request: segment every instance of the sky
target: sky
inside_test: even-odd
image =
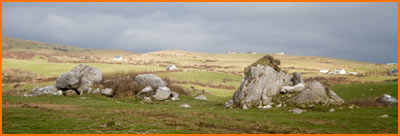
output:
[[[4,37],[10,37],[69,45],[86,48],[109,49],[117,49],[140,53],[163,50],[180,50],[213,53],[226,53],[230,51],[244,52],[253,51],[260,53],[274,53],[283,51],[285,54],[305,56],[318,56],[376,63],[398,62],[398,7],[397,3],[344,3],[3,3],[2,14],[2,33]]]

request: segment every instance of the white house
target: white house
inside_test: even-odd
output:
[[[343,75],[348,73],[343,69],[337,69],[331,72],[328,73],[332,74],[342,74]]]
[[[283,51],[279,53],[275,53],[279,55],[284,55],[284,52]]]
[[[166,70],[177,70],[177,67],[174,65],[168,65],[166,68]]]
[[[329,70],[324,69],[319,71],[320,73],[324,73],[325,74],[329,72]]]
[[[124,61],[123,57],[121,56],[115,56],[113,59],[113,60],[118,61]]]
[[[232,51],[228,52],[228,54],[238,54],[240,52],[230,52]]]
[[[257,54],[257,53],[253,51],[250,51],[246,53],[250,54]]]

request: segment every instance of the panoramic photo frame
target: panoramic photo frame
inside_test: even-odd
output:
[[[31,112],[35,114],[32,110],[46,110],[51,114],[51,112],[61,112],[58,110],[64,111],[61,109],[72,110],[85,110],[92,111],[89,109],[81,108],[87,106],[87,103],[77,106],[73,106],[64,104],[60,104],[56,101],[51,100],[46,102],[44,99],[27,100],[23,100],[23,98],[30,98],[38,94],[28,94],[24,92],[33,90],[42,91],[45,85],[51,85],[46,82],[51,82],[58,90],[54,92],[64,95],[75,95],[74,92],[79,94],[79,102],[84,101],[98,99],[102,101],[102,99],[107,99],[104,101],[110,100],[107,97],[118,97],[118,99],[112,101],[122,105],[132,103],[140,104],[145,103],[149,99],[151,104],[172,105],[167,108],[173,108],[172,106],[177,106],[186,110],[185,108],[204,105],[203,101],[209,99],[220,99],[209,94],[217,94],[217,96],[228,96],[233,97],[233,100],[215,101],[210,101],[216,105],[222,107],[233,108],[233,110],[249,110],[250,111],[254,109],[259,110],[256,112],[250,114],[256,115],[261,109],[265,110],[272,108],[273,111],[275,107],[280,107],[290,103],[281,103],[277,104],[273,102],[269,103],[269,99],[276,99],[275,97],[268,98],[262,95],[254,95],[254,97],[263,97],[256,100],[262,102],[256,102],[251,100],[253,96],[249,95],[251,97],[241,96],[244,93],[251,93],[252,89],[249,90],[245,88],[252,88],[258,84],[251,84],[255,78],[255,80],[265,80],[264,77],[269,78],[272,76],[268,75],[262,75],[258,73],[254,75],[258,71],[257,67],[270,67],[272,71],[280,72],[281,70],[286,71],[293,72],[289,70],[294,66],[288,66],[285,57],[291,57],[286,55],[285,52],[281,50],[273,50],[276,52],[269,52],[270,56],[264,56],[263,51],[261,50],[247,50],[239,52],[234,49],[232,50],[226,50],[228,55],[228,56],[218,56],[202,58],[196,60],[201,54],[198,56],[191,54],[191,52],[184,52],[177,50],[171,50],[166,53],[164,52],[153,52],[153,54],[145,54],[146,56],[141,58],[136,56],[138,58],[130,57],[124,57],[125,53],[117,51],[113,52],[115,55],[108,56],[105,58],[99,58],[97,61],[95,55],[93,59],[88,56],[84,56],[81,58],[74,56],[73,52],[75,51],[79,52],[82,51],[95,54],[99,54],[100,51],[86,51],[91,46],[87,46],[82,48],[70,48],[63,45],[71,45],[71,43],[55,42],[43,40],[36,40],[15,38],[3,37],[5,33],[4,26],[5,16],[4,1],[2,2],[2,32],[1,36],[2,42],[2,51],[0,52],[2,55],[2,73],[3,77],[1,82],[3,86],[2,89],[2,97],[0,98],[2,103],[2,110],[1,114],[2,118],[1,132],[4,133],[4,118],[3,114],[8,111],[3,110],[4,106],[5,106],[12,110],[8,114],[22,112],[15,109],[23,109],[23,112]],[[391,61],[384,64],[379,64],[375,63],[376,67],[384,67],[384,70],[375,68],[372,64],[371,67],[378,75],[372,75],[372,73],[368,73],[361,70],[361,72],[355,70],[363,69],[354,67],[344,68],[311,69],[304,68],[300,71],[294,69],[295,73],[289,75],[292,77],[286,79],[285,75],[273,80],[281,80],[285,81],[290,80],[290,85],[281,85],[279,88],[279,95],[283,94],[279,102],[287,99],[285,95],[305,91],[299,91],[298,88],[308,88],[312,91],[315,88],[321,88],[325,89],[326,95],[329,99],[325,99],[317,102],[327,103],[329,105],[335,105],[340,103],[344,100],[351,100],[352,104],[344,106],[342,110],[351,110],[350,114],[355,109],[365,110],[361,107],[365,106],[368,107],[372,106],[383,107],[388,107],[390,110],[387,109],[383,112],[379,112],[378,119],[393,119],[393,114],[379,114],[382,113],[386,113],[386,110],[393,111],[393,105],[390,100],[395,96],[396,101],[395,105],[397,109],[396,119],[398,123],[398,112],[397,97],[392,94],[394,92],[384,92],[390,94],[384,95],[376,99],[371,99],[379,96],[373,96],[376,95],[383,95],[381,94],[371,94],[363,93],[357,94],[357,99],[353,99],[349,96],[345,96],[339,92],[335,91],[350,87],[345,85],[341,86],[337,86],[330,90],[331,89],[330,85],[341,84],[342,81],[347,83],[360,83],[347,78],[341,78],[341,75],[346,75],[346,77],[357,78],[367,77],[372,78],[365,82],[368,82],[374,80],[380,80],[386,82],[392,82],[394,76],[396,79],[396,89],[398,94],[397,69],[398,67],[396,62]],[[256,122],[255,124],[251,124],[252,127],[271,127],[271,129],[263,129],[237,131],[232,128],[223,127],[224,123],[220,124],[217,121],[215,125],[212,121],[203,120],[205,121],[197,120],[193,124],[182,122],[179,120],[173,121],[169,119],[172,117],[176,117],[176,115],[166,114],[168,115],[161,115],[147,112],[148,109],[141,106],[135,108],[143,108],[143,111],[137,112],[128,111],[123,109],[127,107],[122,107],[122,109],[117,109],[112,111],[123,115],[136,116],[142,116],[150,118],[154,118],[165,117],[164,121],[165,125],[169,125],[176,126],[176,130],[172,132],[173,133],[209,133],[197,130],[195,131],[186,131],[184,126],[191,125],[197,125],[191,129],[207,128],[212,133],[251,133],[276,133],[323,133],[323,131],[317,131],[317,129],[302,130],[306,128],[289,127],[289,129],[285,128],[280,131],[273,127],[283,127],[281,126],[273,126],[276,124],[264,124]],[[137,65],[136,69],[140,71],[144,69],[148,72],[148,69],[158,75],[163,79],[155,81],[157,85],[152,86],[153,84],[146,90],[154,90],[154,93],[151,98],[147,97],[146,91],[142,92],[145,86],[141,87],[141,80],[146,80],[152,77],[145,76],[139,77],[141,73],[119,73],[115,75],[108,75],[104,72],[103,78],[108,80],[103,80],[100,85],[95,83],[93,84],[90,82],[98,82],[98,75],[95,74],[99,72],[96,68],[100,69],[100,76],[102,71],[113,71],[104,67],[117,65],[122,70],[130,69],[130,67],[124,67],[125,62],[129,63],[131,61],[135,61],[133,65]],[[55,77],[61,73],[68,72],[80,71],[84,69],[89,69],[89,73],[96,73],[92,75],[81,75],[81,79],[77,79],[81,86],[75,87],[71,87],[74,85],[67,85],[64,87],[56,82],[62,81]],[[27,58],[30,60],[34,60],[39,62],[34,62],[32,63],[44,64],[55,63],[59,64],[66,63],[70,63],[77,64],[73,67],[69,65],[59,65],[63,68],[53,73],[47,73],[48,71],[41,73],[37,71],[30,72],[27,68],[22,68],[23,64],[28,66],[34,66],[23,60]],[[65,52],[67,58],[48,56],[45,51],[32,53],[18,50],[19,47],[6,47],[10,45],[15,45],[32,44],[37,45],[44,46],[44,49],[52,48],[58,52],[56,53]],[[331,107],[327,108],[300,104],[297,108],[288,109],[288,113],[300,114],[309,112],[316,115],[307,115],[310,117],[315,117],[321,114],[312,112],[320,110],[322,112],[331,112],[338,113],[335,111],[340,111],[342,107],[332,108]],[[125,122],[111,120],[96,124],[98,133],[117,133],[120,129],[116,127],[122,127]],[[162,21],[171,21],[167,26],[175,29],[173,19],[189,19],[180,21],[191,21],[196,20],[205,21],[198,18],[190,16],[186,18],[174,18],[170,16],[166,16],[161,13],[150,16],[150,22],[151,21],[160,21],[159,18],[167,19]],[[222,60],[218,60],[219,57],[225,59],[244,55],[247,56],[257,55],[257,59],[251,58],[247,60],[243,59],[246,63],[244,64],[232,65],[216,65],[219,64],[226,64]],[[132,101],[123,99],[124,95],[131,95],[132,92],[114,92],[121,88],[127,87],[124,89],[138,89],[139,93],[146,97],[140,102],[135,100]],[[186,32],[182,35],[174,35],[177,36],[184,36],[187,34],[195,34],[193,35],[203,34],[203,30],[195,28],[191,28],[192,25],[200,25],[198,24],[190,24],[192,22],[188,22],[189,24],[179,24],[178,28],[182,26],[191,30],[196,30]],[[184,61],[184,59],[180,60],[178,58],[190,56],[194,61],[201,61],[202,65],[183,65],[173,61]],[[196,117],[200,117],[206,119],[210,117],[215,118],[223,118],[220,115],[203,113],[202,109],[197,109],[192,112]],[[369,88],[367,90],[372,92],[378,88],[393,89],[394,86],[387,85],[392,83],[385,83],[385,86],[381,86],[377,85],[365,87],[366,86],[352,87],[356,90]],[[107,96],[105,97],[81,95],[89,89],[83,86],[91,84],[101,90],[97,90],[90,88],[90,92],[98,91],[101,94]],[[337,78],[331,79],[325,79],[320,76],[317,78],[308,78],[308,72],[317,70],[318,75],[330,74],[335,76]],[[202,72],[196,72],[196,70],[204,70],[206,71],[218,73],[218,74],[214,74],[206,75],[212,77],[205,77],[207,80],[204,80],[200,75],[198,79],[196,79],[187,75],[189,71],[189,74],[204,75]],[[320,120],[313,120],[310,118],[303,122],[307,122],[312,124],[329,125],[336,124]],[[300,95],[295,94],[293,99],[290,95],[291,102],[302,103],[309,100],[301,98]],[[177,54],[177,59],[173,57],[171,62],[167,59],[159,61],[149,60],[145,57],[153,57],[157,59],[170,57],[172,52],[172,56]],[[350,2],[396,2],[396,15],[398,15],[398,1],[347,1]],[[54,15],[51,21],[69,22],[64,18],[60,18],[60,16]],[[173,93],[168,94],[167,98],[162,98],[164,94],[156,92],[163,92],[157,90],[172,90]],[[13,78],[15,77],[5,75],[4,70],[17,74],[21,74],[21,77]],[[184,105],[187,103],[178,103],[166,104],[170,101],[180,100],[179,98],[191,104]],[[374,133],[380,132],[383,133],[393,133],[393,131],[385,129],[373,131],[368,131]],[[12,91],[17,90],[16,93],[25,93],[23,94],[18,94],[16,98],[12,93],[7,90],[7,93],[3,92],[5,88],[12,90]],[[141,30],[137,28],[132,32],[127,31],[126,36],[134,35]],[[233,92],[228,95],[220,92],[218,89],[233,90]],[[53,2],[51,1],[19,1],[7,0],[6,2]],[[336,63],[328,59],[321,59],[320,61],[327,64],[332,63]],[[141,131],[137,133],[133,130],[131,133],[142,134],[148,134],[152,131]],[[111,82],[114,80],[122,84],[120,85],[110,85],[106,82]],[[242,120],[238,118],[235,123],[248,123],[247,119]],[[395,134],[382,134],[385,135],[397,135],[399,131],[397,122]],[[213,37],[225,39],[224,35],[210,35]],[[349,131],[349,133],[369,133],[366,131]],[[78,133],[96,133],[96,132],[78,130]],[[138,84],[137,86],[129,84],[133,81],[129,79],[134,79]],[[187,90],[194,90],[195,94],[188,94],[186,97]],[[27,50],[39,50],[32,46],[28,46]],[[26,85],[28,82],[44,83],[42,84]],[[182,1],[151,1],[154,2],[184,2]],[[230,76],[235,74],[239,75],[243,73],[244,78],[240,77]],[[154,132],[163,134],[171,132],[166,131],[156,131]],[[46,131],[33,131],[33,133],[42,133],[46,134]],[[396,38],[396,44],[398,44],[398,29],[397,27]],[[63,74],[59,77],[70,77],[71,75],[67,74]],[[230,127],[238,127],[234,124],[224,124]],[[154,65],[151,63],[157,63],[157,67],[150,67],[147,65]],[[149,22],[140,22],[136,24],[138,25],[142,24],[149,24]],[[74,97],[66,97],[60,99],[68,100]],[[206,88],[213,88],[218,91],[210,91]],[[194,63],[189,61],[191,59],[186,57],[187,62],[184,63]],[[315,80],[319,81],[322,83],[308,82]],[[14,133],[24,133],[24,131],[14,131]],[[189,1],[192,2],[210,2],[208,1]],[[301,59],[308,59],[312,60],[313,58],[304,57]],[[98,60],[102,60],[104,59],[109,59],[110,60],[98,62]],[[78,63],[91,64],[89,65],[78,65]],[[136,41],[132,43],[148,44]],[[156,42],[151,42],[148,46],[152,44],[160,44]],[[77,1],[59,1],[62,2],[79,2]],[[204,33],[204,37],[211,34],[204,32]],[[188,100],[191,96],[196,101]],[[175,71],[183,72],[181,74],[176,74]],[[150,35],[154,35],[159,33],[147,33]],[[364,96],[371,96],[364,99],[358,99],[359,98],[364,98]],[[156,100],[166,100],[168,101],[159,102]],[[256,9],[251,12],[261,12]],[[390,72],[386,75],[381,75],[385,72]],[[293,115],[288,115],[288,118],[293,118]],[[43,26],[38,26],[38,29],[46,27]],[[164,36],[168,36],[168,34],[160,33]],[[48,62],[44,63],[44,59],[48,59]],[[305,64],[298,64],[294,67],[300,66]],[[243,69],[242,65],[249,65]],[[160,85],[167,88],[160,87],[159,83],[166,85]],[[4,99],[4,95],[11,96]],[[325,133],[332,133],[332,131],[325,131]],[[131,2],[144,2],[142,1],[128,1]],[[4,86],[4,82],[9,83],[8,85]],[[136,97],[139,97],[138,94],[132,94]],[[174,114],[185,113],[180,111]],[[166,32],[171,32],[174,30],[166,30]],[[68,112],[64,112],[64,114],[69,115],[66,113],[75,114]],[[20,118],[23,116],[15,116],[15,118]],[[93,2],[105,2],[103,1],[90,1]],[[188,42],[183,42],[182,47]],[[130,77],[126,79],[122,76],[127,76]],[[90,63],[104,63],[102,64],[92,64]],[[28,78],[23,74],[29,74]],[[37,114],[38,118],[39,117],[44,115]],[[43,105],[38,102],[44,101]],[[167,27],[162,25],[156,27]],[[147,30],[142,30],[146,32],[152,32]],[[5,66],[8,64],[12,64],[12,66]],[[261,86],[258,86],[264,88],[269,86]],[[96,115],[91,118],[100,116],[101,115]],[[222,122],[229,120],[218,120]],[[397,55],[398,48],[395,48]],[[167,69],[161,72],[160,69]],[[209,79],[207,78],[214,78],[208,82]],[[244,98],[241,100],[235,100],[235,99]],[[159,110],[166,112],[166,109]],[[144,20],[149,18],[139,18]],[[146,47],[145,49],[141,52],[146,52]],[[397,75],[392,75],[395,71]],[[171,79],[167,77],[173,75]],[[61,88],[61,93],[57,92]],[[388,103],[378,103],[380,102],[390,102]],[[224,131],[230,129],[234,131]],[[88,1],[78,1],[81,2],[90,2]],[[360,112],[369,112],[367,111],[357,111]],[[224,12],[230,12],[228,9]],[[111,18],[115,20],[120,18]],[[139,37],[143,39],[148,37]],[[116,42],[116,44],[125,44]],[[396,61],[398,60],[398,55],[395,60]],[[339,65],[346,62],[340,62]],[[231,71],[222,71],[227,69]],[[222,73],[227,75],[218,75]],[[304,82],[301,77],[304,76]],[[18,95],[23,96],[20,99]],[[345,133],[345,131],[337,131],[340,132]],[[218,2],[226,2],[224,1],[215,1]],[[137,76],[132,78],[131,77],[133,75]],[[321,82],[326,80],[327,83]],[[54,133],[53,131],[49,131],[47,132]],[[206,24],[209,22],[201,22]],[[140,89],[136,87],[140,85]],[[308,96],[311,94],[303,94]],[[115,106],[113,104],[107,106]],[[181,118],[185,120],[189,118]],[[377,126],[369,126],[373,128]],[[131,131],[127,131],[123,130],[127,133]],[[145,25],[141,26],[144,27],[148,27]],[[5,104],[4,100],[8,101]],[[353,135],[360,135],[358,134],[350,134]],[[396,28],[398,25],[396,21],[396,23]],[[88,82],[90,84],[83,84]],[[236,93],[238,97],[235,98]],[[233,116],[240,116],[239,114]],[[10,123],[11,119],[7,121]],[[232,61],[231,59],[226,62]],[[125,39],[119,39],[122,41]],[[162,41],[165,39],[159,39]],[[168,42],[166,39],[164,42]],[[189,48],[185,50],[191,50]],[[5,61],[4,58],[8,58]],[[371,66],[366,64],[365,66]],[[92,66],[96,66],[94,69]],[[283,111],[277,111],[278,113]],[[184,131],[178,131],[182,129]],[[262,132],[257,132],[259,130]],[[8,134],[13,134],[9,132]],[[198,52],[202,53],[203,51]],[[214,107],[209,108],[213,109]]]

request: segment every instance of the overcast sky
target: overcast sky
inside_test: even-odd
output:
[[[349,3],[344,3],[3,3],[3,21],[2,28],[3,36],[63,44],[89,48],[120,49],[139,53],[170,49],[174,49],[190,51],[216,53],[225,53],[229,51],[247,52],[252,51],[267,53],[279,52],[283,51],[287,54],[307,56],[319,56],[378,63],[397,62],[398,47],[397,43],[398,37],[398,20],[397,3]]]

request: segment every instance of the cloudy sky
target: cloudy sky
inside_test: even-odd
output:
[[[378,63],[397,62],[398,50],[397,42],[398,38],[398,7],[396,3],[3,3],[2,20],[3,36],[63,44],[89,48],[120,49],[139,53],[170,49],[215,53],[225,53],[229,51],[237,51],[242,52],[253,51],[271,53],[283,51],[287,54],[309,56],[320,56],[361,61]]]

